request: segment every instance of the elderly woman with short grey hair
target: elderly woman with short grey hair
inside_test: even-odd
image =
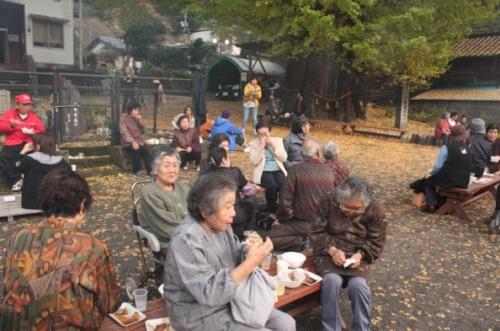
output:
[[[334,172],[335,176],[335,187],[338,187],[343,181],[349,177],[350,172],[348,166],[337,158],[340,151],[339,145],[333,141],[329,141],[323,145],[322,150],[323,158],[325,163],[331,167]]]
[[[167,256],[164,288],[166,304],[171,320],[172,327],[179,331],[188,330],[259,330],[236,321],[233,316],[230,303],[234,300],[238,288],[250,275],[272,250],[273,246],[269,238],[262,243],[255,241],[245,250],[232,231],[231,226],[235,215],[234,206],[236,199],[236,185],[232,179],[222,174],[212,173],[200,177],[195,183],[189,194],[188,201],[189,213],[173,234],[170,249]],[[288,315],[273,308],[263,330],[295,330],[295,321]]]
[[[380,255],[385,244],[387,223],[383,207],[374,199],[371,187],[364,179],[357,177],[350,177],[337,189],[322,217],[326,224],[326,234],[322,234],[320,246],[316,248],[319,254],[316,260],[317,269],[323,276],[321,295],[322,313],[322,325],[324,331],[341,331],[340,295],[342,287],[346,287],[353,311],[352,330],[370,330],[371,291],[365,280],[370,266]]]
[[[179,154],[172,147],[169,147],[157,153],[152,164],[154,176],[154,181],[145,185],[142,193],[142,197],[140,202],[141,208],[140,218],[139,220],[142,227],[156,236],[160,242],[161,252],[156,258],[164,260],[170,241],[171,234],[182,220],[187,214],[187,197],[190,188],[188,184],[178,180],[181,161]],[[156,263],[155,268],[156,275],[159,280],[163,279],[163,270],[162,265]]]

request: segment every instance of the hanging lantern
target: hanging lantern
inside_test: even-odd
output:
[[[319,100],[316,96],[315,101],[315,105],[318,106],[319,104]]]
[[[326,102],[325,106],[325,110],[330,110],[329,102]]]

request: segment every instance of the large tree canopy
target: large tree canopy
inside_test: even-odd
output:
[[[216,21],[219,29],[230,29],[233,33],[240,32],[242,36],[250,32],[253,40],[266,41],[273,45],[274,52],[295,57],[301,57],[317,53],[323,53],[333,57],[342,63],[344,68],[386,80],[392,83],[418,86],[443,73],[453,55],[452,50],[453,46],[468,34],[473,24],[493,18],[496,13],[495,9],[500,0],[348,0],[156,0],[160,5],[176,9],[185,8],[193,10],[203,17]]]

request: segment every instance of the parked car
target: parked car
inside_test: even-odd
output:
[[[216,94],[216,97],[223,100],[236,100],[240,99],[242,94],[240,85],[236,84],[231,84],[223,85],[219,84],[218,87]]]

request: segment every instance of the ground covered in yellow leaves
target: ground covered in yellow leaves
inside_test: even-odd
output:
[[[376,195],[385,205],[389,221],[388,238],[382,258],[373,265],[368,281],[373,293],[372,330],[497,330],[500,324],[498,287],[499,273],[498,235],[488,235],[485,220],[493,212],[493,198],[467,206],[466,210],[473,221],[473,225],[463,224],[453,217],[425,214],[411,205],[411,192],[407,184],[423,175],[432,165],[438,151],[437,147],[403,143],[397,140],[333,134],[324,131],[312,133],[322,142],[331,139],[337,141],[341,147],[341,158],[350,166],[352,174],[365,177],[373,184]],[[128,277],[138,278],[142,271],[136,239],[131,227],[129,187],[133,180],[129,173],[120,173],[115,175],[88,178],[95,198],[95,202],[84,228],[109,245],[120,284]],[[6,234],[20,227],[36,223],[41,217],[17,218],[14,223],[0,222],[0,246],[2,250],[0,262],[3,266],[4,250]],[[298,317],[298,330],[320,330],[320,310],[318,308]],[[250,174],[248,154],[237,152],[231,155],[235,165],[240,166],[246,174]],[[350,310],[347,298],[344,293],[342,310],[345,320],[350,322]],[[196,176],[195,170],[181,171],[181,179],[192,181]],[[284,136],[288,133],[281,127],[272,131],[277,136]]]

